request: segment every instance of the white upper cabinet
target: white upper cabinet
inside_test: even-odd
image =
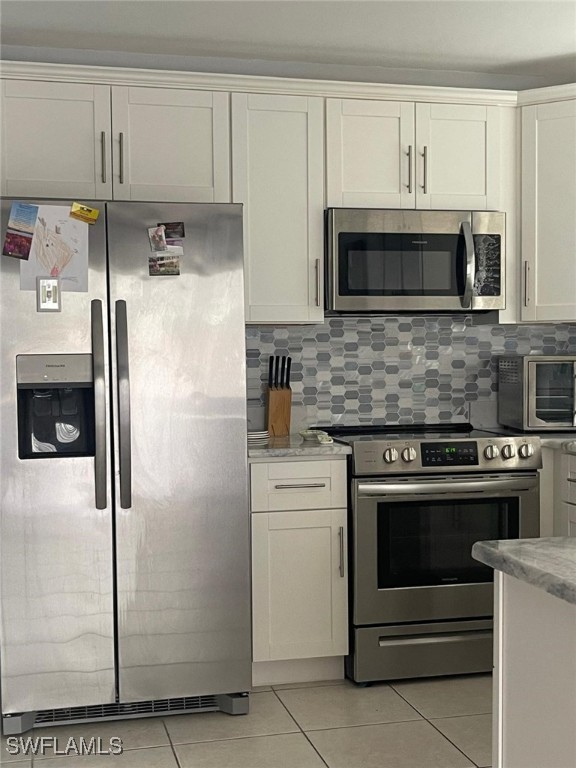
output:
[[[522,320],[539,321],[576,321],[576,99],[522,107],[522,221],[523,299],[521,313]]]
[[[116,86],[7,80],[2,83],[2,194],[8,196],[59,197],[67,198],[201,202],[230,202],[229,94],[181,89]]]
[[[230,202],[229,93],[158,88],[113,86],[112,92],[113,139],[114,155],[114,200],[202,202]]]
[[[442,104],[416,104],[416,208],[472,210],[498,210],[500,202],[500,112],[498,107],[478,105]]]
[[[393,102],[367,100],[327,99],[327,205],[337,207],[375,207],[470,210],[498,210],[500,202],[500,107],[482,105]]]
[[[54,197],[91,199],[110,198],[112,191],[110,86],[104,85],[29,81],[23,80],[3,80],[2,85],[2,131],[1,150],[2,154],[1,195],[13,197]]]
[[[323,318],[323,258],[324,180],[323,99],[319,97],[233,93],[232,98],[232,146],[233,202],[244,204],[244,246],[246,293],[246,320],[254,322],[320,322]]]
[[[344,99],[327,99],[326,109],[327,129],[327,206],[332,207],[351,207],[413,208],[415,204],[414,171],[414,104],[409,102],[396,102]]]

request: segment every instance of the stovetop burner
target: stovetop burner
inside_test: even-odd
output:
[[[321,429],[337,440],[348,443],[359,441],[384,440],[444,440],[468,438],[479,438],[490,437],[495,434],[500,435],[508,435],[507,431],[488,431],[478,430],[468,423],[444,423],[440,424],[418,424],[396,425],[377,424],[357,425],[336,425],[317,427],[312,428]]]

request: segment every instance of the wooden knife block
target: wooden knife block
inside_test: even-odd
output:
[[[288,436],[290,432],[292,392],[290,388],[277,388],[273,387],[268,389],[268,403],[267,428],[270,436]]]

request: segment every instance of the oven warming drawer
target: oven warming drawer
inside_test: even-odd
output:
[[[370,627],[354,629],[354,655],[347,657],[347,675],[357,682],[488,672],[493,670],[493,623],[490,619],[474,621],[407,625],[397,627]]]

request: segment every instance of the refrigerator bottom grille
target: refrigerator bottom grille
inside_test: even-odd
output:
[[[211,695],[188,697],[127,703],[119,703],[37,711],[34,725],[35,727],[61,724],[65,722],[82,722],[123,718],[140,717],[191,712],[212,711],[219,709],[216,696]]]

